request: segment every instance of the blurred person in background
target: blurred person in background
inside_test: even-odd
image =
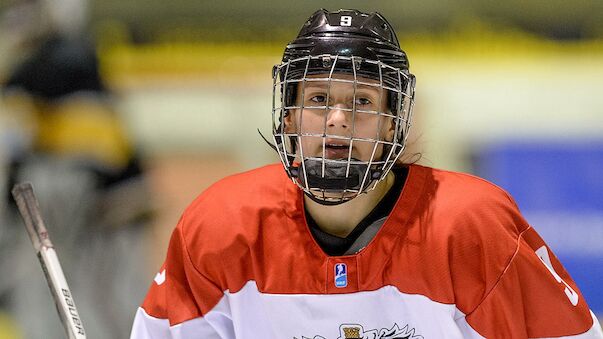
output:
[[[57,249],[89,337],[94,338],[119,338],[128,336],[132,311],[140,298],[141,277],[145,276],[143,237],[151,207],[147,199],[147,185],[134,144],[115,107],[115,98],[102,81],[94,45],[86,39],[81,27],[61,26],[59,20],[37,20],[54,12],[48,8],[55,3],[29,0],[17,2],[3,15],[3,25],[20,37],[13,47],[17,62],[11,62],[8,75],[2,84],[1,143],[3,204],[0,237],[0,272],[12,272],[0,275],[0,304],[13,318],[25,338],[58,338],[65,334],[55,314],[50,293],[14,205],[10,203],[9,190],[15,182],[31,181],[40,203],[42,213]],[[75,10],[71,23],[79,21]]]
[[[410,129],[415,83],[406,53],[402,50],[392,26],[380,14],[348,10],[330,11],[318,10],[303,25],[297,37],[285,47],[282,63],[273,68],[273,141],[282,162],[225,178],[202,193],[184,212],[172,235],[166,258],[135,318],[131,339],[165,338],[416,338],[603,338],[600,326],[575,283],[536,231],[526,222],[509,193],[475,176],[417,165],[403,156]]]

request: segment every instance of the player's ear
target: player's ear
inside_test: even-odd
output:
[[[384,140],[391,141],[392,141],[394,137],[395,131],[396,126],[395,119],[391,118],[387,118],[388,122],[384,125],[386,126],[390,126],[384,131]]]
[[[291,110],[288,110],[283,119],[285,133],[295,133],[296,131],[296,122],[294,117],[295,115],[295,110],[293,109],[289,109]]]

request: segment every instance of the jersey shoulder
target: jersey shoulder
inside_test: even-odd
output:
[[[502,188],[491,182],[478,176],[466,173],[432,168],[425,168],[430,173],[428,174],[434,182],[436,188],[443,193],[437,197],[442,198],[447,198],[451,201],[455,201],[457,204],[468,205],[474,204],[479,201],[484,201],[498,200],[502,203],[510,204],[517,207],[509,193]]]
[[[282,198],[284,188],[290,183],[282,167],[276,163],[258,168],[228,176],[221,179],[213,184],[196,197],[185,210],[185,215],[194,215],[200,213],[209,213],[222,214],[226,212],[231,213],[239,211],[248,208],[264,206],[279,203]]]
[[[282,219],[286,203],[286,195],[296,193],[294,184],[289,180],[280,164],[274,164],[232,175],[220,180],[201,193],[186,209],[178,226],[182,235],[184,244],[192,251],[198,254],[230,255],[234,256],[239,255],[237,251],[249,247],[249,243],[256,241],[263,231],[262,227],[275,227],[280,226],[281,222],[275,221]]]
[[[505,230],[517,235],[529,227],[520,212],[519,208],[510,194],[500,187],[482,178],[470,174],[424,167],[427,177],[424,194],[422,196],[425,204],[430,212],[439,217],[438,224],[446,219],[448,224],[455,227],[454,231],[461,231],[457,228],[467,228],[466,231],[500,231]],[[490,227],[498,224],[502,229]]]
[[[494,287],[513,259],[526,234],[531,228],[522,216],[516,204],[507,192],[484,179],[468,174],[429,168],[422,168],[427,178],[421,196],[420,206],[417,210],[416,237],[421,239],[424,251],[431,254],[433,263],[424,269],[430,274],[445,280],[449,278],[453,287],[454,300],[461,311],[466,313],[472,311]],[[431,267],[440,267],[435,271]],[[440,268],[447,267],[446,271]]]

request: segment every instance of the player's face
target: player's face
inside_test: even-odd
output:
[[[375,140],[392,140],[394,132],[393,118],[377,113],[381,112],[390,114],[387,103],[387,91],[379,87],[357,84],[355,89],[354,83],[331,81],[307,81],[299,85],[297,91],[296,105],[305,107],[292,110],[285,120],[285,133],[295,133],[301,136],[301,145],[304,157],[314,157],[330,159],[349,159],[351,146],[351,158],[363,161],[380,160],[383,154],[383,144],[376,144]],[[342,74],[332,75],[332,79],[354,80],[353,75]],[[378,84],[376,80],[359,77],[357,81]],[[308,76],[308,78],[327,78],[329,74]],[[355,108],[355,112],[350,111]]]

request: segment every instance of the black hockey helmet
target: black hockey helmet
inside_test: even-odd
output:
[[[310,55],[319,55],[324,54],[346,56],[354,56],[372,60],[378,60],[395,68],[408,71],[409,65],[406,53],[401,50],[395,31],[383,16],[379,13],[364,13],[357,10],[340,10],[336,12],[329,12],[323,8],[313,14],[304,24],[295,40],[288,44],[283,55],[283,62]]]
[[[403,151],[410,126],[415,79],[410,73],[407,55],[400,47],[395,31],[380,13],[364,13],[357,10],[340,10],[332,12],[320,8],[305,22],[296,38],[286,46],[281,63],[273,68],[273,133],[276,146],[287,173],[300,188],[313,199],[322,203],[341,203],[374,188],[386,175]],[[318,76],[329,82],[349,81],[336,79],[333,74],[344,74],[353,79],[354,91],[358,84],[376,87],[385,90],[389,112],[371,112],[392,118],[396,126],[394,140],[369,140],[385,149],[382,158],[363,162],[352,158],[336,160],[305,156],[299,142],[302,137],[320,137],[320,135],[308,135],[300,132],[286,133],[282,122],[291,110],[318,109],[331,110],[330,106],[311,107],[295,102],[299,88],[303,89],[306,83],[317,80]],[[366,137],[361,140],[350,137],[350,149],[354,141],[366,142]],[[349,110],[352,114],[361,113],[353,106]],[[322,133],[323,143],[328,134],[326,130]],[[371,79],[371,85],[361,79]]]

